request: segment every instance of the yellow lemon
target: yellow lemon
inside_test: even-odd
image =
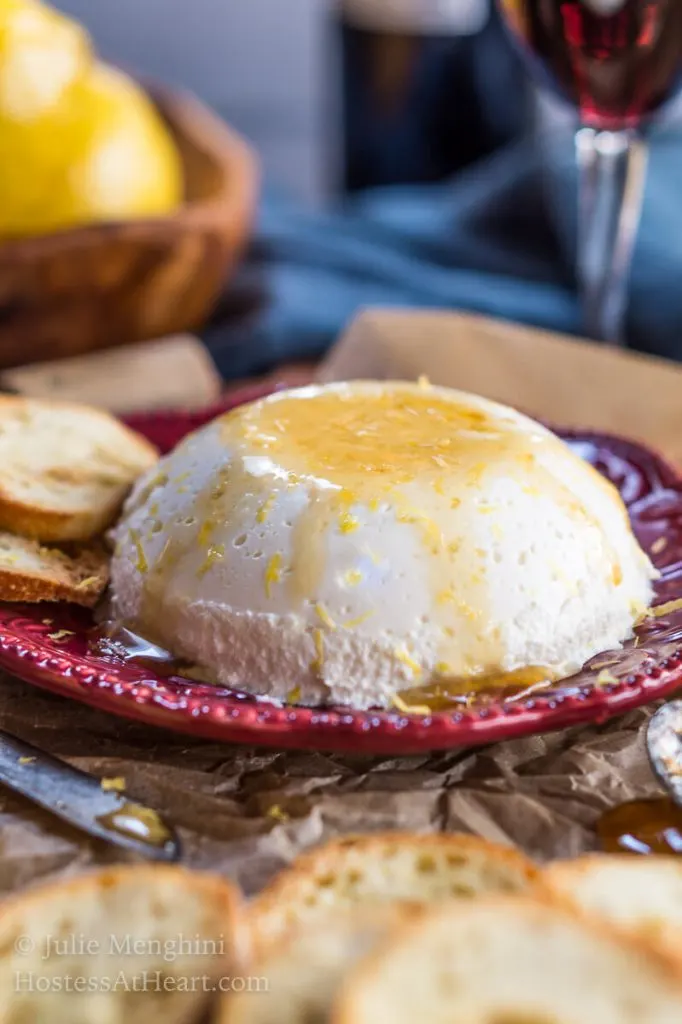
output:
[[[0,0],[0,120],[14,123],[31,122],[47,114],[62,102],[69,89],[88,68],[91,60],[91,47],[89,37],[83,28],[60,13],[35,0]]]
[[[182,179],[179,155],[167,129],[149,98],[128,76],[99,62],[73,83],[50,113],[32,122],[0,122],[0,237],[45,233],[98,221],[160,215],[173,211],[181,201]]]
[[[166,214],[178,206],[182,193],[182,177],[179,157],[173,139],[153,104],[141,88],[126,75],[103,64],[99,64],[74,89],[69,110],[65,119],[63,144],[70,158],[61,196],[62,215],[72,222]]]

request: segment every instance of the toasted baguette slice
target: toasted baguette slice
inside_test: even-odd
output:
[[[656,944],[668,955],[675,958],[682,964],[682,860],[676,856],[636,857],[625,855],[592,855],[565,862],[557,862],[547,867],[541,880],[551,894],[568,902],[587,914],[604,919],[621,930]]]
[[[209,999],[209,985],[233,973],[240,954],[240,910],[235,890],[225,881],[174,867],[141,865],[115,867],[29,891],[2,904],[0,915],[0,1024],[18,1024],[21,1020],[35,1024],[188,1024],[199,1018]],[[66,984],[65,978],[82,979]]]
[[[113,521],[134,480],[157,461],[158,453],[152,445],[106,412],[74,404],[0,396],[0,529],[47,542],[84,541],[102,533]]]
[[[222,997],[215,1024],[308,1024],[312,1021],[326,1021],[340,986],[350,968],[393,931],[418,913],[413,907],[387,903],[366,908],[353,907],[331,912],[298,931],[290,934],[266,956],[252,964],[249,971],[251,986],[242,992],[228,994]]]
[[[107,586],[109,573],[109,556],[103,546],[96,542],[90,545],[74,546],[73,550],[67,553],[9,533],[0,532],[0,601],[33,603],[48,601],[67,601],[89,607],[94,606]]]
[[[645,1024],[678,1024],[682,1019],[682,978],[672,965],[655,951],[591,923],[568,908],[520,897],[491,897],[483,901],[440,908],[407,925],[349,974],[338,998],[332,1024],[454,1024]]]
[[[291,928],[297,928],[330,909],[361,903],[389,901],[421,904],[453,898],[466,898],[489,892],[516,892],[526,890],[535,883],[539,872],[528,859],[513,849],[492,844],[473,836],[458,834],[417,835],[396,832],[342,838],[303,855],[252,903],[251,913],[254,947],[261,952],[280,940]]]

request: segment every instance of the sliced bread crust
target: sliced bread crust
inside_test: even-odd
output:
[[[537,883],[538,869],[530,860],[515,849],[490,843],[475,836],[460,834],[409,834],[390,832],[341,838],[303,854],[253,901],[250,910],[254,947],[262,952],[281,940],[285,935],[333,909],[360,903],[402,902],[420,905],[446,899],[466,899],[484,892],[516,892],[528,890]]]
[[[334,911],[290,934],[266,955],[252,963],[250,970],[253,983],[250,989],[222,997],[215,1024],[306,1024],[311,1021],[327,1020],[338,991],[348,971],[391,932],[413,918],[420,910],[404,905],[387,903],[364,908],[355,906]]]
[[[341,990],[331,1020],[335,1024],[450,1024],[453,1020],[472,1024],[549,1024],[678,1024],[682,1017],[682,977],[677,969],[655,950],[590,921],[563,905],[522,897],[491,897],[464,905],[458,904],[427,912],[420,919],[407,924],[350,972]]]
[[[657,946],[666,955],[682,964],[682,860],[675,856],[635,857],[626,855],[592,854],[569,861],[558,861],[551,864],[543,871],[540,882],[551,897],[561,900],[594,919],[607,922],[624,933]]]
[[[158,452],[149,442],[104,411],[76,404],[0,396],[0,464],[3,470],[0,479],[0,529],[47,542],[86,541],[104,532],[113,521],[134,481],[158,460]]]
[[[68,551],[44,546],[38,542],[0,531],[0,601],[29,603],[65,601],[93,608],[108,585],[109,573],[109,554],[101,543],[95,542],[89,545],[72,545]]]
[[[94,1021],[123,1021],[127,1024],[185,1024],[198,1019],[211,997],[211,985],[241,969],[240,961],[243,938],[240,900],[234,888],[222,879],[166,865],[132,865],[114,867],[31,889],[0,904],[0,1024],[29,1021],[33,1024],[90,1024]],[[65,978],[84,980],[67,986]]]

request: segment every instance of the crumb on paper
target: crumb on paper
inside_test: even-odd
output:
[[[33,756],[23,756],[18,758],[18,765],[28,765],[32,764],[36,762],[37,758]]]
[[[290,820],[290,815],[282,809],[279,805],[275,804],[270,807],[267,811],[267,816],[279,822],[286,822]]]
[[[55,642],[59,642],[71,636],[75,635],[74,631],[66,629],[62,629],[55,632],[48,634],[49,639]]]
[[[53,619],[47,618],[46,618],[42,620],[42,624],[51,626],[53,623]]]
[[[618,684],[619,682],[618,678],[611,672],[608,669],[604,668],[599,673],[597,677],[597,684],[601,686],[604,685]]]
[[[121,792],[125,791],[126,781],[124,777],[118,776],[120,777],[105,777],[101,779],[101,789],[106,792],[110,791]]]

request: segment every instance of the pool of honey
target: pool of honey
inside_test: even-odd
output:
[[[596,830],[602,851],[610,853],[628,853],[644,855],[661,854],[682,854],[682,810],[668,796],[655,799],[639,800],[625,803],[609,810],[598,821]]]
[[[96,822],[104,829],[153,847],[162,847],[173,840],[173,836],[158,814],[153,810],[124,799],[119,807],[112,811],[97,817]]]

